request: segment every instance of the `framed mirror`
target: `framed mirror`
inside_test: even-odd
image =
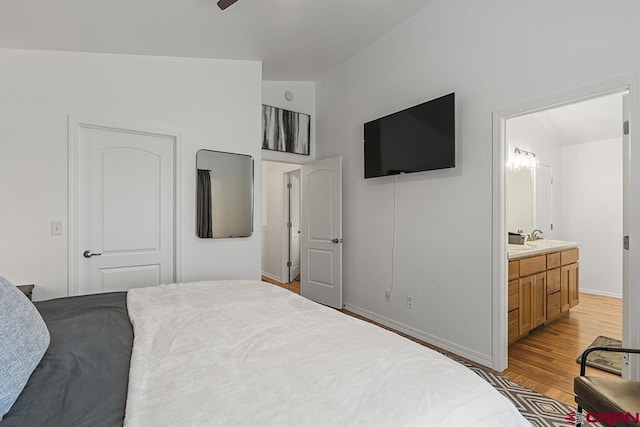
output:
[[[535,179],[535,169],[523,168],[517,171],[509,170],[506,171],[506,207],[507,231],[512,232],[517,232],[521,229],[524,233],[528,233],[536,227],[535,222],[535,189],[534,185]]]
[[[196,155],[197,180],[196,201],[196,235],[201,238],[238,238],[251,236],[253,232],[253,200],[254,162],[252,156],[208,150],[199,150]]]

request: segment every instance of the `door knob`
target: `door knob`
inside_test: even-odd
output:
[[[343,241],[343,240],[341,237],[340,239],[336,238],[331,241],[336,244],[344,242]]]
[[[90,250],[86,250],[83,252],[83,256],[86,258],[90,258],[94,256],[99,256],[103,254],[99,253],[95,253]]]

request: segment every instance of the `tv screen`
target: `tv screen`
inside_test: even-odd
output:
[[[364,124],[364,170],[365,178],[449,168],[455,167],[455,93],[444,96]]]

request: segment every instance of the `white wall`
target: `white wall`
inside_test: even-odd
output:
[[[330,72],[317,81],[318,157],[344,156],[344,297],[347,307],[489,366],[492,361],[492,155],[492,112],[639,70],[640,56],[633,55],[640,32],[635,19],[640,13],[640,3],[630,0],[607,2],[572,0],[561,2],[546,0],[536,2],[435,0],[432,4]],[[385,302],[384,291],[390,285],[393,178],[363,180],[362,123],[455,90],[456,94],[459,149],[456,170],[420,173],[399,178],[396,282],[392,302]],[[415,310],[406,309],[405,296],[414,296]]]
[[[262,103],[268,105],[310,115],[310,156],[289,153],[279,152],[268,150],[262,150],[262,155],[264,160],[286,162],[299,164],[314,160],[316,157],[316,88],[314,82],[292,81],[262,81]],[[286,91],[291,91],[294,96],[293,101],[288,101],[284,96]]]
[[[564,227],[561,239],[580,242],[580,292],[592,293],[622,298],[622,285],[623,251],[622,246],[623,232],[622,223],[623,215],[622,138],[613,139],[563,147],[562,182],[563,201],[561,214]]]
[[[266,207],[265,211],[266,217],[262,225],[263,235],[262,270],[262,274],[282,283],[288,282],[288,278],[283,276],[283,266],[286,262],[286,257],[283,251],[287,243],[284,237],[283,228],[286,222],[284,173],[299,168],[297,165],[264,161],[263,166],[263,179],[264,195],[262,203]]]
[[[17,50],[0,50],[0,188],[2,203],[0,229],[0,273],[13,282],[36,283],[34,298],[43,299],[67,295],[67,199],[68,115],[181,131],[183,139],[183,220],[179,225],[184,237],[183,244],[184,280],[227,278],[260,278],[260,238],[259,215],[254,216],[254,236],[244,239],[206,240],[195,237],[195,153],[204,148],[252,155],[256,161],[256,177],[260,177],[261,151],[256,141],[260,139],[261,66],[259,62]],[[50,223],[54,219],[64,223],[64,236],[50,236]],[[260,212],[260,181],[256,178],[255,209]]]

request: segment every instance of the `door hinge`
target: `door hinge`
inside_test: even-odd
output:
[[[288,261],[286,264],[287,267],[291,267],[292,265],[291,261]]]
[[[629,121],[627,120],[623,122],[623,135],[629,135]]]
[[[292,223],[290,222],[287,223],[287,228],[291,228],[292,227]]]
[[[630,249],[629,236],[627,235],[626,234],[623,238],[623,247],[625,250],[629,250]]]
[[[550,230],[553,230],[553,224],[550,224]]]
[[[291,183],[287,183],[287,188],[290,189],[292,188],[292,184]]]

